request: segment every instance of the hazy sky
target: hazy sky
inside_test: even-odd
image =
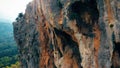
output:
[[[15,20],[18,15],[18,13],[23,12],[24,14],[26,6],[30,1],[33,1],[31,0],[0,0],[0,20],[7,20],[11,21],[11,22]]]

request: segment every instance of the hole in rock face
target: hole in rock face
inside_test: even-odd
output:
[[[120,42],[113,42],[114,44],[114,49],[112,59],[112,64],[111,68],[120,68]]]
[[[119,53],[119,58],[120,56],[120,42],[114,42],[115,47],[114,50],[115,51]]]
[[[70,5],[69,4],[68,10],[68,14],[67,15],[70,21],[71,20],[76,20],[76,24],[80,30],[79,31],[84,34],[90,34],[90,31],[91,33],[96,22],[97,23],[98,23],[99,13],[97,7],[97,5],[96,0],[89,0],[91,1],[80,2],[82,1],[77,1],[73,3]]]

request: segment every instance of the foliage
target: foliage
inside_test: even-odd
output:
[[[18,50],[16,44],[14,40],[13,33],[13,29],[12,24],[6,23],[1,23],[0,21],[0,68],[7,67],[5,66],[10,66],[11,64],[15,64],[18,60]]]
[[[14,62],[18,61],[18,57],[19,56],[15,55],[11,57],[6,56],[1,58],[0,59],[0,67],[11,66],[9,65],[16,63]]]
[[[19,18],[23,17],[23,13],[19,13],[18,17],[21,17]]]
[[[5,68],[22,68],[20,66],[20,62],[17,61],[15,64],[11,64],[10,66],[2,67]]]

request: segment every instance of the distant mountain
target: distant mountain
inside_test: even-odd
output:
[[[0,23],[12,23],[12,21],[7,19],[1,18],[0,19]]]

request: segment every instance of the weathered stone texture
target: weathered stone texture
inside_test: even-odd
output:
[[[21,17],[17,18],[16,22],[13,23],[14,27],[14,34],[19,50],[20,55],[19,53],[22,68],[120,68],[120,17],[120,0],[34,0],[28,4],[26,10],[25,14]]]

